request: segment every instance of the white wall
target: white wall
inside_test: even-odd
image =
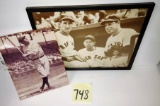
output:
[[[71,102],[71,83],[77,82],[92,83],[93,85],[93,102],[89,104],[84,105],[91,106],[160,106],[160,72],[156,65],[160,59],[160,46],[159,48],[160,42],[160,16],[159,12],[160,8],[160,0],[78,0],[18,0],[0,0],[0,35],[10,34],[17,32],[31,30],[30,24],[25,8],[28,6],[35,6],[70,5],[95,4],[101,4],[124,3],[147,2],[154,1],[156,5],[149,23],[144,36],[138,52],[134,62],[133,67],[131,71],[74,71],[67,72],[70,80],[70,85],[38,96],[21,101],[19,99],[11,79],[7,71],[0,70],[0,106],[36,106],[34,105],[43,106],[55,106],[53,105],[62,106],[66,105],[69,106],[82,106],[82,104],[75,104]]]

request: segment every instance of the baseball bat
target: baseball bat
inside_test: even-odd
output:
[[[23,55],[24,54],[13,42],[6,36],[5,36],[13,46],[17,48],[19,52]]]

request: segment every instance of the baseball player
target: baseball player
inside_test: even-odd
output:
[[[45,84],[47,85],[50,90],[51,87],[48,81],[49,69],[50,69],[49,64],[48,58],[45,55],[42,49],[39,44],[33,41],[34,40],[29,40],[24,36],[18,38],[19,42],[23,44],[23,48],[22,48],[24,53],[23,56],[27,58],[29,60],[33,61],[34,64],[41,75],[41,76],[43,80],[42,86],[40,87],[40,91],[43,91],[44,89]]]
[[[55,33],[58,43],[60,52],[61,52],[62,58],[64,61],[65,67],[71,68],[84,67],[89,67],[80,56],[79,56],[77,51],[75,50],[74,49],[74,39],[69,35],[71,34],[69,34],[72,29],[73,24],[75,21],[71,18],[73,17],[67,16],[63,17],[60,21],[60,30]]]
[[[111,48],[115,45],[119,45],[116,47],[120,47],[121,48],[121,52],[120,54],[122,54],[126,53],[126,55],[122,55],[122,56],[126,57],[121,60],[124,60],[120,62],[117,57],[116,59],[119,64],[112,62],[112,66],[117,67],[122,67],[121,63],[125,62],[124,63],[124,66],[126,66],[128,61],[128,55],[129,51],[131,51],[129,46],[130,44],[131,37],[135,35],[139,35],[140,34],[133,29],[129,28],[121,28],[120,21],[120,17],[118,15],[114,14],[113,15],[109,15],[106,19],[101,22],[102,25],[105,25],[105,29],[108,34],[110,35],[106,42],[105,51],[107,56],[109,57],[116,56],[113,53],[115,52],[112,52],[112,55],[110,51],[113,51],[113,48]],[[120,52],[119,50],[114,50],[119,52]]]
[[[95,67],[93,68],[97,67],[101,67],[103,66],[105,57],[104,48],[98,47],[95,46],[96,43],[95,38],[95,37],[91,35],[87,35],[87,37],[86,35],[83,43],[85,47],[85,48],[79,50],[78,52],[81,57],[88,63],[90,67]]]

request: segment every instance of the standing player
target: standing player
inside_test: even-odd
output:
[[[114,52],[118,52],[120,53],[115,53],[119,55],[118,57],[120,58],[124,57],[125,58],[121,59],[116,58],[117,61],[115,61],[111,62],[112,66],[115,67],[122,67],[127,66],[128,62],[128,56],[131,50],[130,45],[129,47],[130,43],[131,37],[135,35],[139,35],[139,33],[137,33],[134,29],[128,28],[121,28],[120,22],[120,18],[116,15],[115,14],[111,15],[107,17],[105,17],[107,18],[100,23],[103,25],[105,25],[105,29],[108,34],[110,35],[108,39],[107,40],[105,48],[106,55],[111,57],[114,56]],[[112,46],[117,45],[117,47],[121,48],[121,50],[116,50],[118,49],[114,50],[113,48],[116,48]],[[123,60],[124,61],[119,61],[119,60]],[[125,53],[126,55],[123,54]]]
[[[87,35],[86,37],[85,35],[85,39],[83,43],[85,47],[85,48],[79,50],[78,52],[81,57],[88,63],[90,67],[102,67],[104,62],[105,57],[104,48],[98,47],[95,46],[96,43],[95,38],[95,37],[91,35]]]
[[[40,73],[43,80],[42,87],[41,85],[40,91],[43,91],[44,89],[45,84],[47,85],[50,90],[51,87],[48,81],[49,69],[50,69],[49,64],[48,58],[47,58],[39,44],[33,41],[34,40],[29,41],[24,35],[23,37],[19,37],[19,39],[18,39],[20,43],[22,43],[24,45],[23,48],[23,52],[24,52],[23,56],[30,60],[32,60],[34,64],[36,67],[36,68],[39,72]]]
[[[76,50],[74,50],[74,39],[69,35],[71,34],[69,34],[72,29],[73,23],[74,25],[74,21],[70,16],[67,16],[63,17],[60,21],[60,30],[55,33],[58,43],[60,52],[61,52],[62,58],[64,61],[65,66],[69,68],[85,67],[89,67],[88,66],[79,56]]]

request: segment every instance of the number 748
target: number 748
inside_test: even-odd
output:
[[[78,97],[81,96],[80,98],[82,99],[80,100],[85,99],[85,100],[89,98],[88,97],[89,90],[84,90],[74,89],[75,92],[76,90],[76,95],[75,99],[77,100]],[[84,95],[84,99],[83,97]]]

